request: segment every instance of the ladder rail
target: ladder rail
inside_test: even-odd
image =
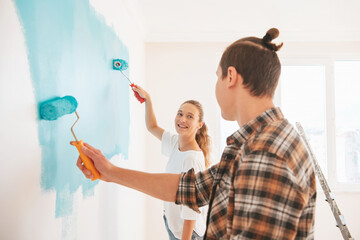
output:
[[[343,217],[335,201],[331,195],[331,191],[323,174],[315,156],[309,143],[306,136],[303,128],[299,122],[296,122],[296,126],[300,135],[304,142],[310,154],[315,171],[316,176],[317,176],[324,193],[326,197],[326,199],[330,206],[332,212],[343,237],[345,240],[349,240],[353,239],[346,225],[346,223],[340,218]]]

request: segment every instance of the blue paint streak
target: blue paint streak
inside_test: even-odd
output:
[[[106,25],[104,19],[91,8],[88,0],[15,0],[20,20],[22,24],[27,46],[32,81],[35,91],[36,102],[40,103],[58,96],[72,95],[76,98],[79,104],[77,109],[80,119],[74,129],[78,139],[82,139],[103,151],[108,158],[120,153],[127,159],[129,143],[129,87],[126,79],[117,71],[112,71],[112,61],[115,57],[129,61],[128,49],[119,39],[111,28]],[[55,121],[49,121],[39,120],[39,136],[42,149],[42,168],[41,185],[43,190],[56,190],[56,208],[55,217],[62,217],[71,215],[73,210],[73,195],[81,186],[84,195],[88,197],[94,195],[94,188],[98,181],[92,182],[84,178],[75,165],[78,155],[76,148],[68,144],[73,138],[70,128],[76,119],[75,114],[63,116]]]

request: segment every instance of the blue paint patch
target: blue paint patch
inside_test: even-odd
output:
[[[16,5],[25,36],[32,80],[35,92],[36,101],[40,103],[59,96],[72,95],[77,99],[78,103],[77,113],[81,117],[74,130],[78,138],[102,150],[108,158],[120,153],[127,159],[129,143],[129,89],[127,80],[111,68],[113,57],[120,57],[129,62],[128,49],[119,39],[111,28],[106,25],[104,19],[95,12],[89,4],[89,0],[15,0]],[[75,147],[68,145],[73,138],[70,129],[76,118],[75,114],[61,116],[55,121],[49,121],[39,120],[38,130],[42,152],[42,166],[41,185],[43,190],[56,190],[56,217],[63,217],[71,215],[73,211],[73,195],[81,187],[84,195],[88,197],[94,195],[94,188],[98,181],[93,182],[84,178],[82,174],[75,165],[78,157],[78,153]]]

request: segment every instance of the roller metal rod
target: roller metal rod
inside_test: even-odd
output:
[[[120,70],[121,74],[128,80],[131,85],[132,83],[128,77]]]
[[[77,117],[77,119],[73,125],[72,124],[71,131],[76,141],[77,143],[78,141],[78,140],[73,130],[73,128],[78,121],[79,120],[79,116],[77,112],[76,110],[75,113]]]

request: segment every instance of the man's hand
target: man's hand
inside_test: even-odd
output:
[[[81,149],[81,151],[93,161],[95,167],[98,171],[100,174],[100,178],[101,180],[109,182],[111,178],[111,171],[114,166],[102,153],[101,151],[97,149],[86,143],[84,143],[84,145]],[[79,157],[76,164],[78,168],[82,171],[85,177],[89,179],[92,179],[93,177],[92,173],[87,169],[84,166],[80,156]],[[73,145],[73,142],[70,142],[71,145]]]
[[[84,145],[80,150],[93,161],[95,167],[100,174],[100,179],[104,181],[116,183],[123,186],[134,189],[164,201],[175,202],[181,174],[170,174],[166,173],[160,174],[149,173],[117,167],[110,162],[101,152],[101,151],[93,147],[86,143]],[[83,173],[86,178],[92,179],[93,177],[90,171],[86,169],[82,162],[80,156],[77,162],[77,166]],[[72,146],[75,142],[71,142]]]

